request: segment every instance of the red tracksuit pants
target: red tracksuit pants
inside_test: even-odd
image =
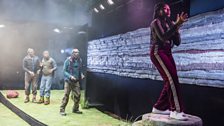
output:
[[[152,62],[155,66],[159,72],[164,82],[164,85],[162,91],[158,100],[154,106],[157,109],[162,110],[166,110],[168,109],[172,111],[182,112],[183,110],[183,105],[182,100],[180,94],[180,86],[177,74],[176,66],[172,55],[171,48],[170,44],[167,44],[162,47],[160,47],[157,45],[153,45],[151,49],[150,56]]]

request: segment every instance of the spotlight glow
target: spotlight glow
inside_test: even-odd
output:
[[[0,24],[0,28],[4,28],[6,26],[4,24]]]
[[[94,11],[97,13],[99,13],[99,10],[96,8],[94,8]]]
[[[114,4],[113,0],[107,0],[107,2],[109,5],[113,5]]]
[[[61,49],[61,50],[62,55],[65,51],[66,50]]]
[[[61,31],[57,28],[56,27],[53,31],[57,33],[61,33]]]
[[[84,31],[79,31],[78,34],[86,34],[86,32]]]
[[[99,7],[103,10],[106,8],[104,7],[101,3]]]

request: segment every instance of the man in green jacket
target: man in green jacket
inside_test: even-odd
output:
[[[80,87],[80,83],[79,83],[83,78],[84,80],[84,76],[82,72],[82,61],[80,57],[79,56],[79,50],[77,49],[73,49],[72,52],[71,56],[69,57],[65,60],[63,69],[64,75],[65,84],[64,85],[64,89],[65,93],[63,98],[62,103],[60,107],[60,113],[63,117],[64,116],[66,115],[65,110],[65,108],[67,104],[69,99],[69,95],[72,90],[72,98],[74,102],[73,109],[72,113],[82,114],[82,113],[79,109],[80,95],[81,97]]]

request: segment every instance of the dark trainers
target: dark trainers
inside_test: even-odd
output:
[[[28,103],[30,101],[29,96],[26,96],[25,101],[24,99],[24,103]]]
[[[64,109],[60,109],[60,115],[65,116],[66,116],[65,110]]]
[[[78,110],[74,111],[76,110],[73,110],[73,113],[80,114],[84,113],[83,112]]]

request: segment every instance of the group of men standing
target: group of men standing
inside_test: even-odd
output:
[[[30,85],[32,88],[32,96],[33,94],[32,101],[34,103],[44,104],[46,105],[50,104],[50,93],[53,77],[54,79],[54,74],[57,68],[57,65],[55,61],[50,55],[48,51],[44,51],[42,60],[39,59],[35,54],[34,49],[30,48],[27,51],[27,55],[23,60],[23,68],[25,72],[25,98],[24,103],[28,103],[30,100]],[[72,52],[71,56],[66,59],[63,66],[64,80],[65,84],[64,85],[64,95],[60,108],[60,114],[64,116],[66,115],[65,110],[65,108],[68,102],[69,98],[70,92],[72,92],[72,98],[74,102],[73,111],[75,113],[81,114],[82,113],[79,109],[80,95],[81,97],[80,88],[80,80],[84,79],[84,76],[82,72],[82,61],[80,57],[79,56],[79,50],[77,49],[73,49]],[[41,77],[40,86],[40,98],[38,102],[36,99],[38,83],[40,77]]]

